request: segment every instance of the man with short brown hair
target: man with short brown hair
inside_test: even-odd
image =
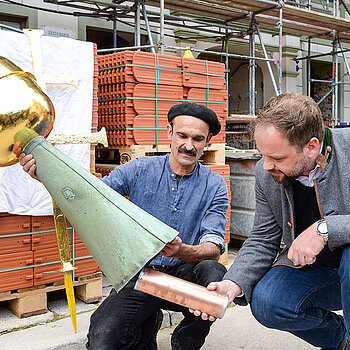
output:
[[[289,93],[271,99],[258,114],[254,129],[256,145],[263,157],[256,167],[256,210],[253,230],[241,249],[235,261],[221,282],[210,284],[207,288],[229,294],[230,300],[242,305],[249,303],[253,314],[258,321],[267,327],[287,331],[315,346],[324,349],[350,349],[347,345],[347,336],[350,330],[350,149],[350,129],[330,129],[323,126],[321,113],[317,105],[311,98]],[[284,250],[279,254],[282,241],[286,244]],[[343,310],[343,316],[336,314],[334,310]]]

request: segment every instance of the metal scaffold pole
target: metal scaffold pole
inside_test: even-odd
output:
[[[338,35],[337,31],[333,31],[333,46],[332,67],[333,65],[332,74],[332,126],[336,125],[338,121],[338,68],[338,55],[336,54],[338,45],[337,36]]]
[[[279,34],[279,93],[282,94],[282,61],[283,53],[282,49],[283,21],[283,10],[284,2],[283,0],[279,0],[279,20],[278,24]]]
[[[150,27],[147,14],[146,9],[144,2],[142,2],[142,12],[146,27],[148,35],[149,40],[149,44],[152,45],[151,49],[152,53],[156,53],[155,47],[153,46],[154,44]]]
[[[332,95],[332,101],[331,122],[333,126],[339,123],[339,110],[338,106],[339,102],[339,84],[346,85],[350,84],[344,81],[345,77],[350,75],[350,68],[349,63],[345,55],[345,53],[350,51],[349,49],[344,49],[341,40],[338,35],[338,34],[335,30],[333,34],[332,51],[327,53],[311,55],[311,37],[308,38],[308,43],[307,56],[294,59],[297,60],[307,60],[307,95],[311,97],[311,83],[315,82],[328,84],[332,87],[316,102],[319,106],[330,95]],[[332,78],[329,80],[312,78],[312,70],[311,59],[323,57],[332,55]],[[344,75],[339,80],[339,73],[338,54],[341,54],[343,58],[346,71]]]
[[[339,1],[337,0],[333,0],[333,16],[338,16],[339,10]]]
[[[250,104],[249,109],[249,113],[252,115],[256,114],[255,113],[255,32],[254,34],[255,28],[255,18],[253,13],[250,13],[251,18],[249,36],[249,53],[250,57],[249,64],[249,104]]]
[[[118,48],[104,49],[99,49],[96,51],[100,54],[112,52],[118,52],[128,50],[134,50],[139,51],[142,49],[154,48],[157,46],[155,45],[142,45],[138,46],[134,46]]]
[[[135,0],[135,24],[134,41],[134,45],[138,47],[139,46],[141,45],[141,38],[140,19],[140,2],[137,0]]]
[[[113,47],[116,48],[117,48],[117,22],[116,11],[114,11],[113,20]]]
[[[249,59],[253,58],[256,60],[266,61],[275,62],[275,60],[273,59],[258,57],[254,57],[243,55],[228,53],[221,52],[208,50],[203,50],[199,49],[191,48],[191,51],[196,52],[203,53],[212,54],[220,56],[226,56],[237,59]],[[187,49],[188,48],[169,45],[164,45],[165,48],[177,50],[181,50],[186,51]]]
[[[163,43],[164,43],[164,0],[160,0],[160,42]],[[164,46],[161,46],[160,51],[161,54],[164,54]]]
[[[311,39],[312,38],[308,37],[308,48],[307,65],[307,94],[310,98],[311,94],[311,56]]]
[[[228,102],[229,100],[229,71],[230,73],[229,64],[229,55],[228,57],[229,49],[229,44],[228,31],[226,28],[225,50],[226,55],[225,58],[225,71],[226,87],[228,94]],[[228,113],[229,115],[229,110]]]
[[[15,28],[11,26],[5,25],[0,23],[0,29],[3,28],[7,30],[12,31],[19,33],[23,33],[24,32],[20,29]]]
[[[278,95],[280,94],[276,83],[275,77],[274,77],[270,61],[266,61],[267,66],[269,73],[274,89],[276,95]],[[262,35],[261,35],[258,23],[255,23],[255,27],[258,35],[261,47],[263,51],[264,55],[265,58],[269,58],[268,57],[263,40]]]
[[[346,50],[343,49],[343,46],[341,41],[339,37],[338,40],[339,47],[344,61],[344,62],[347,72],[346,74],[350,76],[350,69],[348,61],[345,55]]]

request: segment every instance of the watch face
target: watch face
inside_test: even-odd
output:
[[[327,224],[324,222],[320,222],[322,223],[319,223],[317,227],[317,231],[322,234],[326,234],[328,232],[327,229]]]

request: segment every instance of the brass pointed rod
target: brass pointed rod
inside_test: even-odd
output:
[[[71,256],[69,246],[69,240],[68,236],[66,223],[66,219],[64,215],[59,207],[52,198],[53,212],[54,219],[56,230],[57,240],[62,267],[60,271],[64,273],[64,280],[67,298],[68,304],[69,309],[72,322],[75,333],[77,332],[76,309],[72,275],[72,271],[76,268],[71,264]]]
[[[52,198],[53,214],[55,223],[57,240],[62,267],[60,271],[64,273],[64,281],[67,299],[70,315],[75,333],[77,332],[76,307],[75,302],[72,271],[76,268],[71,264],[71,256],[69,246],[69,241],[67,233],[66,219],[60,208]],[[108,145],[106,131],[103,127],[99,132],[95,133],[77,134],[62,134],[50,135],[47,140],[54,145],[61,144],[72,144],[95,143],[100,143],[107,147]]]

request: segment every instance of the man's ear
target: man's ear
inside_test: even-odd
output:
[[[204,146],[208,146],[208,145],[210,141],[213,136],[212,132],[211,134],[210,132],[208,136],[207,135],[206,145]]]
[[[315,158],[317,158],[318,154],[319,154],[320,150],[319,151],[320,144],[319,140],[315,137],[312,137],[309,141],[304,147],[304,151],[306,152],[306,157],[310,159]]]
[[[173,125],[169,124],[167,126],[167,134],[168,140],[172,141],[170,140],[172,140],[172,136],[173,132],[172,126]]]

